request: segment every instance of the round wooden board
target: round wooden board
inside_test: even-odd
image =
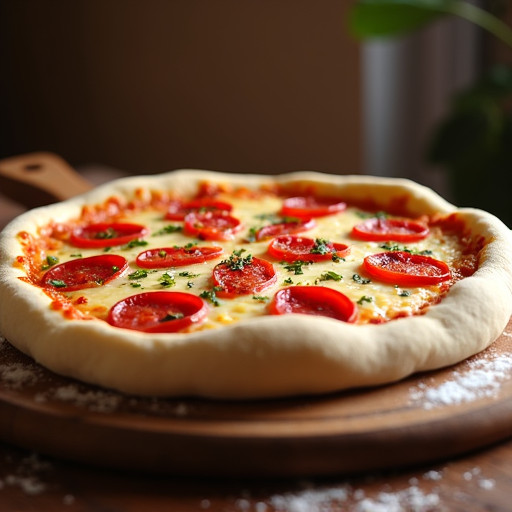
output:
[[[54,374],[39,366],[4,341],[0,345],[0,438],[5,441],[49,455],[107,467],[165,472],[181,475],[242,476],[299,476],[349,473],[427,462],[459,454],[503,439],[512,434],[512,321],[502,335],[487,351],[451,368],[412,377],[396,384],[373,389],[353,391],[325,396],[245,402],[230,402],[199,399],[158,399],[133,397],[83,384]]]

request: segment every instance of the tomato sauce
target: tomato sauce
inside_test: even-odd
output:
[[[209,201],[237,201],[239,205],[269,198],[282,202],[286,198],[315,196],[316,191],[313,185],[291,185],[267,184],[256,190],[241,186],[203,182],[193,197],[181,197],[169,191],[140,188],[127,200],[112,196],[102,203],[83,207],[79,216],[67,222],[51,222],[40,228],[37,234],[19,233],[22,254],[15,259],[14,265],[24,270],[25,276],[20,279],[42,289],[51,300],[51,307],[61,312],[66,318],[83,319],[95,318],[106,319],[110,308],[92,300],[88,292],[78,295],[67,294],[44,281],[47,255],[69,246],[76,229],[102,223],[126,223],[141,213],[152,212],[164,222],[166,213],[173,202],[184,202],[205,198]],[[191,276],[184,291],[198,295],[214,297],[212,286],[226,288],[217,292],[219,297],[234,304],[231,310],[216,313],[216,305],[212,303],[211,317],[243,319],[243,313],[233,314],[239,311],[258,311],[257,315],[267,314],[271,296],[290,282],[309,285],[320,282],[322,286],[337,286],[348,293],[355,303],[368,289],[353,283],[351,275],[363,270],[345,270],[339,284],[313,277],[314,269],[321,267],[318,262],[312,261],[301,269],[305,272],[298,277],[298,266],[283,266],[284,256],[268,254],[268,245],[284,230],[322,230],[322,222],[331,222],[325,217],[283,222],[278,208],[273,212],[278,220],[273,223],[238,223],[236,210],[219,216],[224,224],[228,223],[238,240],[225,240],[223,236],[213,236],[213,242],[200,245],[227,244],[224,251],[220,250],[218,255],[226,258],[237,243],[244,246],[244,250],[251,251],[253,247],[258,247],[257,255],[271,266],[263,270],[254,266],[254,276],[260,276],[263,286],[254,286],[255,294],[268,289],[270,297],[256,297],[258,301],[235,303],[234,298],[238,297],[237,286],[228,280],[237,276],[237,272],[227,271],[223,265],[198,287]],[[429,236],[440,248],[448,238],[454,247],[450,262],[450,279],[427,287],[427,293],[424,298],[417,297],[414,308],[408,308],[409,297],[389,308],[385,314],[379,312],[384,302],[358,305],[358,323],[380,323],[405,316],[425,313],[429,307],[441,301],[454,283],[473,274],[478,268],[480,253],[485,244],[483,237],[472,237],[457,215],[437,215],[412,218],[407,216],[408,197],[404,195],[393,199],[387,209],[388,214],[398,215],[428,226]],[[142,263],[139,267],[160,268],[158,262],[164,252],[188,255],[183,239],[187,237],[205,238],[204,233],[199,233],[197,222],[186,227],[183,220],[171,220],[179,225],[180,244],[172,245],[172,235],[156,246],[155,230],[140,235],[154,246],[138,250],[140,258],[130,257],[130,272],[137,268],[137,262],[154,261],[147,264]],[[363,258],[351,249],[357,246],[348,229],[337,227],[333,234],[343,239],[343,248],[348,247],[347,253],[335,254],[339,259]],[[364,214],[381,210],[378,203],[370,199],[360,199],[356,203],[348,201],[345,207],[350,210],[361,209]],[[124,274],[123,289],[133,293],[138,291],[137,287],[144,287],[144,281],[132,280]],[[263,235],[249,240],[245,232],[256,225]],[[372,294],[387,293],[392,301],[397,293],[389,284],[384,293],[374,288]],[[327,217],[347,215],[344,207],[327,213]],[[339,253],[339,246],[324,243],[330,261],[334,248]],[[213,269],[219,262],[214,259],[208,269]],[[198,260],[193,263],[200,266],[209,262]],[[104,243],[104,250],[110,250],[109,243]],[[334,275],[339,269],[334,262]],[[374,252],[382,251],[377,244]],[[332,237],[331,243],[339,242]],[[171,266],[178,265],[174,259]],[[125,250],[118,246],[116,251]],[[253,212],[259,212],[256,205]]]

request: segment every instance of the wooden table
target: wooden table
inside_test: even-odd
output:
[[[187,511],[265,512],[278,511],[295,512],[325,510],[384,511],[452,511],[477,512],[484,511],[503,512],[512,510],[512,441],[507,441],[452,460],[444,460],[425,466],[344,477],[314,478],[303,480],[244,480],[204,478],[187,478],[113,471],[40,456],[35,453],[0,443],[0,510],[13,511],[36,511],[40,512],[61,510],[78,511]],[[21,212],[23,208],[0,194],[0,226]]]

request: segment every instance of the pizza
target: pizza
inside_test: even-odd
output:
[[[70,200],[29,211],[11,222],[0,234],[0,331],[13,345],[50,370],[71,378],[132,394],[152,396],[198,396],[221,399],[248,399],[327,393],[395,382],[412,374],[455,364],[486,348],[501,334],[512,313],[512,244],[510,230],[494,216],[476,209],[457,208],[429,189],[409,180],[363,176],[337,176],[306,172],[274,176],[227,174],[183,169],[166,174],[118,179]]]

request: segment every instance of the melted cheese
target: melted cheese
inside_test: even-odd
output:
[[[123,298],[145,291],[163,290],[182,291],[198,295],[203,292],[212,290],[212,269],[222,260],[228,258],[233,251],[242,247],[247,251],[243,254],[266,259],[272,262],[277,274],[276,284],[255,295],[240,296],[232,299],[218,299],[217,305],[210,302],[210,312],[206,322],[191,329],[209,329],[216,328],[251,317],[266,315],[268,302],[279,289],[291,285],[319,285],[331,287],[342,292],[358,305],[360,323],[388,321],[396,317],[419,314],[430,304],[437,303],[447,287],[443,285],[409,288],[404,288],[372,280],[368,282],[360,278],[362,260],[368,255],[385,251],[383,242],[364,242],[354,240],[350,235],[351,228],[369,214],[350,206],[344,212],[316,219],[317,227],[301,234],[314,239],[320,238],[349,245],[351,249],[346,258],[337,262],[329,261],[302,265],[302,273],[296,273],[286,265],[272,259],[266,252],[270,240],[248,243],[247,238],[251,228],[257,228],[269,223],[268,216],[278,215],[283,200],[272,194],[257,198],[239,198],[228,194],[218,198],[233,204],[232,215],[240,219],[245,227],[232,241],[218,242],[208,242],[198,241],[180,232],[162,235],[162,228],[171,224],[181,226],[182,222],[165,220],[161,211],[150,209],[136,211],[115,220],[144,224],[150,231],[144,240],[148,245],[110,248],[110,252],[124,256],[129,261],[129,268],[120,276],[103,286],[63,294],[77,309],[85,314],[104,319],[110,307]],[[139,269],[134,261],[139,253],[150,248],[160,248],[186,245],[191,242],[196,242],[200,245],[221,245],[225,251],[220,258],[203,263],[167,269],[147,270],[147,277],[135,279],[132,274]],[[444,261],[451,267],[461,257],[463,246],[458,236],[445,234],[438,228],[433,228],[425,240],[407,245],[408,249],[414,251],[428,251],[432,257]],[[79,249],[64,243],[61,247],[48,253],[58,258],[61,263],[77,257],[91,256],[103,252],[97,249]],[[164,273],[173,277],[174,286],[164,286],[161,281]],[[339,280],[328,279],[328,272]]]

